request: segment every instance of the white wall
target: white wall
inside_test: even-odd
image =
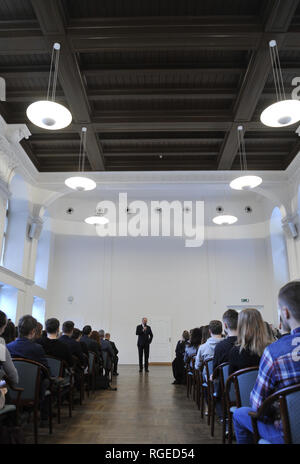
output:
[[[120,348],[120,363],[137,363],[137,357],[135,329],[143,316],[148,316],[150,325],[152,320],[162,315],[171,318],[172,332],[172,353],[183,330],[206,324],[212,319],[220,319],[227,306],[241,304],[241,297],[249,298],[249,305],[264,305],[264,318],[271,322],[277,322],[277,308],[273,307],[270,289],[272,278],[267,243],[270,238],[261,236],[261,224],[248,227],[248,234],[241,228],[240,235],[244,238],[238,238],[239,233],[237,227],[224,230],[209,226],[206,231],[206,240],[201,248],[185,248],[182,239],[166,238],[106,238],[57,234],[55,238],[49,282],[49,296],[46,316],[58,316],[62,322],[70,318],[80,327],[87,323],[98,329],[103,328],[110,331],[113,339]],[[73,296],[73,303],[68,302],[68,296]]]

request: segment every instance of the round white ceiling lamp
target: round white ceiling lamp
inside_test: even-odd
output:
[[[88,177],[80,175],[75,176],[71,176],[65,180],[65,185],[70,188],[77,191],[87,191],[92,190],[96,188],[96,182]],[[79,159],[79,165],[78,167],[79,173],[84,172],[84,168],[86,148],[86,138],[87,128],[82,126],[80,142]]]
[[[94,225],[104,225],[108,223],[110,221],[105,217],[103,216],[104,212],[103,210],[97,210],[95,216],[91,216],[85,219],[85,221],[87,224]]]
[[[60,48],[60,43],[54,43],[52,53],[48,85],[47,96],[45,100],[36,101],[28,106],[26,113],[29,120],[35,125],[44,129],[51,130],[58,130],[66,127],[72,122],[72,116],[69,110],[64,106],[55,101],[55,97],[57,81],[58,68]],[[52,84],[51,97],[50,92],[51,86]]]
[[[254,175],[250,175],[247,170],[247,162],[246,157],[245,144],[243,132],[243,126],[239,125],[237,128],[238,144],[241,172],[242,175],[234,179],[230,183],[230,188],[237,190],[250,190],[256,187],[262,183],[262,178],[258,176]]]
[[[270,105],[261,113],[260,119],[263,124],[270,127],[283,127],[291,125],[299,121],[300,119],[300,101],[295,99],[286,99],[279,56],[276,40],[271,40],[269,43],[270,54],[274,79],[277,102]]]
[[[221,214],[213,218],[213,222],[218,225],[230,225],[236,223],[238,220],[238,218],[232,215]]]

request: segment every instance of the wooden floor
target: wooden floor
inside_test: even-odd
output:
[[[216,424],[215,437],[211,439],[206,419],[201,420],[199,411],[191,399],[187,399],[185,386],[177,385],[172,385],[172,374],[170,366],[150,366],[150,374],[139,374],[137,366],[123,366],[118,369],[120,374],[116,381],[117,391],[98,391],[88,399],[86,398],[82,406],[76,405],[72,419],[67,418],[67,409],[63,410],[62,423],[58,426],[54,418],[54,430],[51,437],[46,429],[40,429],[40,443],[46,443],[69,444],[73,443],[88,444],[186,444],[221,443],[220,425]],[[28,443],[32,441],[31,433],[28,437]]]

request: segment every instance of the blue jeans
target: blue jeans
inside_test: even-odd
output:
[[[242,407],[235,410],[233,414],[233,421],[236,438],[238,444],[249,444],[253,443],[253,431],[251,419],[248,412],[253,410],[249,407]],[[259,421],[257,423],[258,427],[258,431],[261,438],[263,438],[273,444],[283,444],[284,442],[283,438],[279,430],[274,427],[273,423],[266,423]]]

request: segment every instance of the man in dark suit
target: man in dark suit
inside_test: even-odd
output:
[[[114,342],[110,340],[110,333],[106,333],[105,336],[105,340],[109,341],[112,347],[114,353],[113,362],[113,375],[117,376],[118,375],[119,375],[117,371],[118,363],[118,359],[119,361],[118,355],[117,357],[119,351],[118,350]]]
[[[41,363],[45,368],[49,369],[49,367],[46,358],[46,354],[43,348],[40,344],[33,342],[36,335],[37,324],[37,320],[30,315],[25,315],[18,321],[18,338],[14,341],[8,344],[7,346],[12,358],[23,358]],[[46,374],[42,371],[41,375],[40,398],[40,410],[41,414],[40,419],[41,421],[39,426],[44,427],[48,419],[49,400],[49,396],[45,396],[46,391],[49,386],[49,381]]]
[[[12,358],[24,358],[30,360],[35,361],[42,364],[48,369],[49,367],[46,359],[45,352],[42,346],[34,342],[34,340],[36,333],[37,324],[37,320],[30,315],[25,315],[18,321],[18,338],[14,341],[8,344],[7,347],[10,353]]]
[[[94,340],[90,338],[92,331],[92,327],[89,325],[87,325],[83,327],[81,340],[87,344],[88,350],[94,352],[96,355],[97,362],[100,366],[102,363],[102,359],[101,348],[99,344]]]
[[[87,365],[87,360],[84,355],[82,349],[80,345],[81,344],[77,342],[72,338],[74,327],[74,323],[71,321],[67,321],[63,323],[62,329],[63,333],[59,340],[64,343],[68,346],[72,355],[73,356],[78,359],[78,362],[82,369],[84,369]]]
[[[47,336],[41,338],[39,342],[42,346],[46,354],[50,355],[63,360],[67,363],[68,367],[73,367],[73,360],[71,352],[68,346],[64,343],[58,340],[59,332],[59,328],[60,324],[58,319],[54,318],[49,318],[51,319],[46,320],[45,325]]]
[[[143,354],[144,352],[145,372],[149,372],[148,368],[149,350],[153,337],[152,331],[150,326],[147,325],[148,320],[145,316],[142,320],[142,324],[138,325],[136,329],[136,335],[138,335],[138,339],[137,343],[139,355],[139,362],[140,370],[138,371],[142,372],[143,368]]]

